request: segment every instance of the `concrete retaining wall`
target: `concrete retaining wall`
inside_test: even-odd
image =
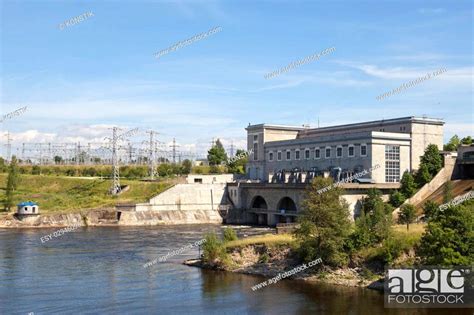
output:
[[[174,224],[195,224],[214,223],[219,224],[224,221],[217,211],[203,210],[185,211],[171,210],[169,211],[150,211],[128,212],[122,212],[119,222],[119,225],[129,225],[127,226],[135,225],[139,226],[148,225],[154,225],[165,224],[169,225]]]

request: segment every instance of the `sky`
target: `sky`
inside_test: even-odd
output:
[[[5,151],[6,131],[10,132],[14,147],[24,142],[99,142],[111,134],[111,127],[118,126],[124,131],[138,127],[142,131],[131,139],[137,143],[147,138],[146,130],[155,130],[166,147],[175,138],[181,149],[201,154],[207,150],[213,138],[220,138],[227,150],[232,142],[236,148],[246,148],[245,127],[249,124],[268,123],[272,124],[324,126],[410,116],[426,116],[445,120],[445,142],[454,134],[461,136],[474,135],[473,98],[473,2],[464,0],[448,1],[384,1],[134,1],[130,0],[98,1],[22,1],[0,0],[1,19],[0,92],[2,116],[27,105],[25,113],[2,122],[2,155]],[[156,58],[153,54],[219,26],[220,31]],[[375,97],[440,69],[445,72],[381,100]],[[266,80],[265,75],[329,48],[331,52]],[[75,25],[60,27],[61,23],[88,12],[93,14]]]

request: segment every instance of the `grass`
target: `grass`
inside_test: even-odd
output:
[[[118,203],[134,203],[143,202],[172,186],[173,182],[170,180],[159,182],[143,182],[135,180],[121,180],[121,185],[129,185],[130,189],[117,197],[111,196],[108,192],[111,184],[110,180],[92,179],[38,175],[20,175],[20,179],[18,189],[14,194],[14,203],[31,200],[37,202],[42,213],[63,213],[72,212],[84,209],[88,209],[113,206]],[[0,174],[0,204],[4,201],[7,174]]]
[[[392,240],[390,244],[392,246],[396,246],[397,250],[400,253],[404,252],[407,253],[415,247],[420,241],[425,229],[426,225],[424,222],[419,224],[410,224],[410,228],[407,232],[406,225],[396,225],[392,226]],[[386,256],[386,249],[385,247],[389,245],[385,243],[374,246],[366,247],[358,251],[356,255],[360,257],[365,261],[370,261],[375,259],[379,259]]]
[[[266,235],[261,235],[249,237],[229,242],[225,243],[226,248],[243,247],[249,245],[263,244],[267,246],[290,245],[295,242],[294,237],[290,234],[264,234]]]
[[[395,234],[400,235],[410,235],[416,237],[421,237],[426,227],[426,223],[419,223],[415,224],[410,224],[408,232],[406,226],[407,225],[396,225],[392,226],[392,230]]]

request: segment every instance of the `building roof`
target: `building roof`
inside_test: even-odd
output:
[[[306,129],[308,129],[302,126],[295,126],[283,125],[271,124],[261,123],[263,124],[250,125],[250,123],[246,129],[245,127],[246,130],[255,129],[262,129],[260,128],[267,129],[288,130],[295,131],[300,131]]]
[[[17,205],[17,206],[21,207],[26,206],[37,206],[38,204],[34,202],[30,201],[26,201],[28,202],[22,202]]]
[[[367,127],[384,125],[395,124],[406,122],[410,122],[423,123],[431,124],[444,125],[444,120],[436,118],[422,117],[408,116],[398,118],[386,119],[356,123],[352,123],[348,124],[316,128],[308,128],[295,126],[277,125],[268,124],[262,123],[264,124],[249,125],[245,130],[262,128],[267,129],[300,130],[298,131],[305,130],[309,133],[315,132],[330,131],[340,130],[341,129]]]

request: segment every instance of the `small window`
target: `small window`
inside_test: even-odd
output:
[[[35,207],[32,207],[32,212],[35,213]]]
[[[341,158],[342,156],[342,149],[344,148],[340,147],[337,147],[336,152],[336,156],[337,158]]]
[[[315,150],[315,159],[320,159],[320,150],[321,149],[317,148]]]
[[[202,178],[194,178],[194,183],[202,183]]]
[[[352,145],[348,147],[348,156],[350,157],[354,157],[354,145],[353,147]]]
[[[366,156],[367,154],[367,146],[366,144],[362,144],[360,148],[360,152],[361,156]]]
[[[330,158],[331,156],[331,148],[329,147],[327,148],[326,148],[325,152],[325,156],[326,158]]]
[[[28,211],[28,207],[25,206],[24,209],[26,211]]]
[[[286,151],[286,158],[287,160],[291,160],[291,151],[287,150],[289,151]]]
[[[273,152],[269,152],[269,161],[273,161]]]
[[[254,141],[257,141],[258,139],[258,135],[254,135],[253,138]]]
[[[305,159],[310,159],[310,150],[309,149],[305,149]]]
[[[295,159],[298,160],[300,159],[300,150],[295,150]]]
[[[280,161],[282,160],[282,153],[283,152],[279,151],[277,153],[277,160]]]

